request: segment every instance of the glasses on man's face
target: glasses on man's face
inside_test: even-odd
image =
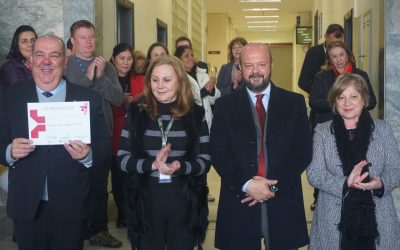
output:
[[[24,39],[20,41],[21,44],[25,46],[29,45],[33,45],[34,41],[35,43],[36,38],[33,38],[29,39]]]

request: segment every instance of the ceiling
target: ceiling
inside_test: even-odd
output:
[[[314,0],[283,0],[279,3],[263,3],[251,2],[243,3],[238,0],[206,0],[207,13],[225,13],[231,20],[234,29],[238,32],[260,31],[271,30],[282,32],[291,31],[296,24],[296,16],[298,16],[300,12],[312,11]],[[241,11],[245,8],[279,8],[279,11]],[[251,16],[249,15],[266,16],[274,16],[279,15],[279,18],[245,19],[245,16]],[[279,21],[276,23],[248,23],[246,22],[262,21],[260,20],[271,21]],[[249,28],[248,26],[266,26],[264,25],[271,26],[278,26],[276,27]]]

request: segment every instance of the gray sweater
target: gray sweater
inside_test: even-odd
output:
[[[331,121],[317,125],[314,135],[313,154],[312,162],[307,169],[307,176],[309,181],[312,186],[320,190],[312,224],[309,249],[312,250],[340,250],[340,234],[338,229],[341,213],[343,186],[346,178],[343,174],[341,163],[338,155],[334,136],[331,132]],[[392,196],[392,190],[400,186],[400,155],[397,143],[389,125],[385,122],[381,120],[374,120],[375,128],[371,140],[367,154],[367,159],[372,165],[369,170],[371,176],[380,176],[384,185],[384,195],[380,198],[374,196],[373,200],[376,205],[375,213],[380,236],[377,242],[377,250],[391,250],[400,249],[400,224],[397,217]]]
[[[90,88],[99,94],[102,98],[102,111],[105,118],[109,133],[112,135],[113,133],[113,122],[112,109],[111,105],[118,106],[122,105],[124,100],[124,93],[119,83],[117,72],[112,64],[108,62],[106,62],[105,72],[103,76],[97,80],[96,76],[93,80],[88,79],[86,75],[87,68],[91,61],[80,59],[81,63],[85,68],[83,72],[75,56],[70,56],[68,59],[66,69],[64,75],[70,82]]]

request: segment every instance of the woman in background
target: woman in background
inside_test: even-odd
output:
[[[364,78],[356,74],[341,74],[331,88],[328,95],[328,101],[333,112],[333,120],[317,125],[314,133],[313,160],[307,170],[307,176],[311,185],[320,190],[313,219],[310,237],[309,250],[331,249],[336,250],[377,250],[400,249],[400,226],[391,194],[394,189],[400,186],[400,154],[396,140],[390,126],[384,121],[372,118],[366,108],[369,104],[369,87]]]
[[[332,110],[327,100],[328,92],[338,76],[348,73],[352,73],[357,74],[363,77],[367,84],[370,98],[367,108],[368,110],[372,110],[376,105],[376,98],[372,87],[368,77],[367,73],[356,67],[354,56],[351,50],[347,48],[342,41],[335,41],[328,44],[326,48],[326,65],[323,66],[321,71],[317,73],[312,84],[309,100],[310,107],[315,110],[315,124],[311,124],[313,129],[317,123],[322,123],[332,119],[333,115]]]
[[[186,72],[187,72],[189,80],[191,84],[194,98],[197,104],[204,107],[206,119],[209,129],[211,128],[212,116],[213,118],[212,109],[212,105],[214,105],[216,99],[222,95],[216,86],[216,77],[209,77],[205,69],[200,68],[195,66],[195,60],[192,49],[188,46],[179,46],[176,50],[174,55],[182,61]]]
[[[144,71],[147,72],[147,69],[152,62],[156,59],[163,56],[168,55],[169,55],[169,51],[167,47],[163,44],[158,42],[154,42],[156,43],[151,44],[148,49],[146,59],[145,68],[144,66]]]
[[[144,54],[140,51],[134,51],[133,54],[133,61],[132,72],[130,80],[131,95],[134,99],[135,98],[139,96],[143,93],[144,83],[145,68],[146,58]]]
[[[124,129],[121,135],[121,147],[118,155],[118,161],[122,170],[129,173],[127,187],[128,223],[128,236],[132,245],[132,249],[147,250],[161,249],[178,250],[202,249],[201,244],[204,240],[208,222],[207,218],[208,214],[207,197],[208,189],[204,182],[203,176],[207,174],[210,167],[210,156],[208,151],[209,137],[207,124],[204,117],[204,110],[194,103],[190,84],[182,64],[177,58],[170,56],[163,56],[151,63],[145,77],[145,85],[143,98],[134,102],[130,106]]]
[[[117,227],[126,227],[126,211],[124,193],[126,174],[119,169],[116,162],[117,152],[119,148],[121,132],[124,125],[126,112],[125,106],[132,100],[130,79],[131,77],[131,71],[133,60],[132,47],[126,43],[120,43],[114,47],[111,62],[114,66],[117,72],[120,84],[125,93],[125,102],[120,106],[113,106],[113,127],[112,150],[112,161],[111,165],[112,183],[112,191],[117,208],[118,214],[117,223]]]
[[[145,72],[146,56],[141,51],[135,50],[133,53],[133,60],[134,58],[133,65],[133,73],[136,74],[143,74],[144,76]]]
[[[9,59],[0,67],[0,83],[6,85],[10,85],[15,83],[20,80],[24,80],[33,79],[32,75],[31,66],[32,52],[33,44],[37,37],[35,30],[29,25],[23,25],[18,27],[14,33],[11,44],[9,52],[6,58]]]
[[[239,37],[235,37],[229,44],[229,57],[230,63],[222,65],[218,76],[217,85],[218,89],[220,89],[222,97],[230,93],[238,88],[242,79],[242,76],[239,64],[239,59],[241,50],[247,43],[246,39]]]

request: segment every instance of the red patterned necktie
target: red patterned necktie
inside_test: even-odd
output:
[[[264,94],[260,94],[256,95],[257,100],[256,103],[256,108],[258,116],[261,133],[260,148],[260,152],[258,162],[258,168],[257,175],[260,176],[265,177],[266,175],[266,168],[264,152],[264,132],[266,116],[266,112],[262,101]]]

